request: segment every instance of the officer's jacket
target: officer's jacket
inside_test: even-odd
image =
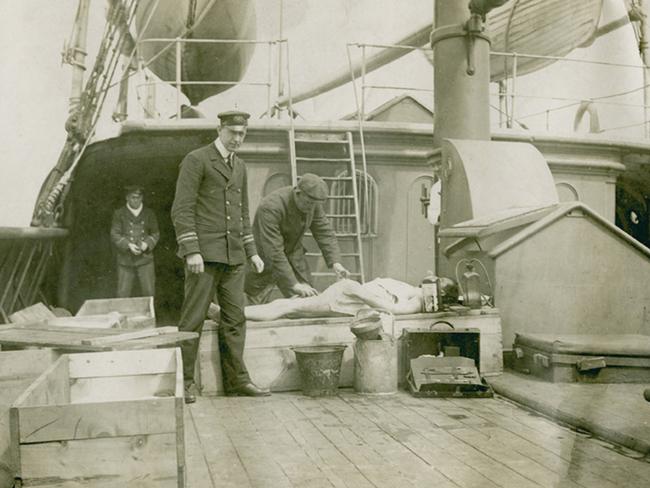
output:
[[[159,239],[159,230],[157,220],[154,212],[145,206],[137,217],[132,214],[125,205],[114,211],[111,228],[111,240],[117,249],[117,261],[119,265],[126,266],[139,266],[153,262],[153,251]],[[128,245],[131,243],[140,245],[143,241],[147,243],[147,250],[143,253],[137,256],[130,252]]]
[[[328,267],[340,261],[340,251],[334,231],[322,205],[318,203],[309,214],[302,213],[296,206],[292,187],[283,187],[269,194],[260,202],[255,215],[253,227],[253,234],[265,266],[265,271],[270,270],[276,284],[285,293],[299,281],[311,283],[311,278],[305,256],[305,250],[302,244],[302,239],[306,231],[310,230],[323,254]]]
[[[234,265],[245,263],[246,259],[257,253],[250,226],[248,203],[246,166],[242,160],[235,156],[232,171],[213,143],[188,153],[181,163],[171,215],[176,234],[179,257],[183,258],[192,253],[200,253],[205,261],[224,263]]]

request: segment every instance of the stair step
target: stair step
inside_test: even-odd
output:
[[[352,179],[353,178],[349,176],[339,177],[335,177],[321,176],[320,178],[326,181],[351,181]]]

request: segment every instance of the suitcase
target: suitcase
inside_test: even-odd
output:
[[[480,376],[473,360],[465,357],[439,357],[423,355],[410,361],[410,367],[407,377],[408,388],[413,396],[420,397],[492,397],[493,393],[491,389]]]
[[[650,383],[650,336],[627,334],[614,334],[602,335],[588,334],[566,335],[536,334],[516,334],[513,346],[514,352],[514,369],[519,372],[533,375],[550,382],[619,383]]]
[[[402,331],[401,344],[402,371],[405,372],[407,389],[415,396],[436,397],[492,397],[492,390],[480,376],[480,331],[476,329],[433,330],[421,328],[407,328]]]

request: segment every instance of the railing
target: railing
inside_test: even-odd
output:
[[[279,48],[278,57],[281,63],[283,46],[286,52],[287,66],[287,78],[289,73],[288,62],[288,39],[281,39],[264,41],[235,39],[197,39],[177,38],[173,39],[161,38],[150,38],[139,42],[144,43],[166,43],[175,45],[175,79],[141,83],[137,87],[163,85],[171,85],[175,87],[176,93],[176,117],[180,120],[182,107],[182,87],[190,85],[223,86],[233,86],[237,85],[252,86],[265,86],[267,91],[267,114],[272,114],[274,110],[272,102],[273,72],[273,46]],[[182,81],[183,52],[182,46],[187,43],[208,44],[258,44],[267,45],[268,51],[268,61],[267,78],[263,81],[242,81],[238,80],[228,81],[219,80],[201,81]],[[282,81],[278,81],[278,88],[282,85]],[[290,93],[290,83],[286,84]],[[278,71],[281,72],[281,66]]]
[[[9,315],[18,310],[33,304],[39,299],[45,301],[41,290],[41,286],[47,273],[49,260],[52,256],[55,242],[67,236],[67,230],[51,228],[22,228],[0,227],[0,323],[9,323]]]
[[[511,128],[516,124],[526,128],[524,120],[539,116],[545,116],[545,129],[550,130],[550,115],[555,112],[575,107],[579,112],[580,117],[585,112],[584,107],[588,104],[643,109],[643,121],[616,127],[602,128],[596,128],[592,123],[592,131],[599,133],[635,127],[644,126],[644,137],[650,138],[649,104],[650,96],[650,86],[647,81],[647,68],[640,64],[630,64],[569,58],[563,57],[501,52],[491,52],[491,63],[495,57],[511,61],[511,68],[506,72],[504,80],[499,84],[499,92],[490,94],[498,97],[500,104],[499,108],[494,107],[499,113],[499,126]],[[596,97],[576,98],[521,93],[518,89],[520,76],[519,71],[520,64],[522,59],[546,60],[550,63],[571,63],[607,67],[621,70],[626,69],[640,70],[643,75],[643,84],[639,87],[621,92]],[[531,99],[546,100],[550,102],[568,102],[561,105],[526,114],[517,113],[519,102],[523,99]],[[609,100],[618,97],[631,94],[643,90],[643,104],[618,102]]]
[[[363,175],[368,176],[365,145],[364,122],[366,117],[365,106],[366,92],[370,89],[377,89],[425,92],[433,94],[433,89],[428,89],[405,86],[379,85],[373,85],[366,83],[367,48],[380,49],[396,49],[412,51],[431,51],[430,47],[419,47],[404,45],[396,45],[353,43],[347,43],[346,49],[351,79],[357,111],[357,116],[362,162],[362,169]],[[360,96],[357,87],[357,81],[351,55],[351,47],[355,47],[361,49],[361,53]],[[368,184],[364,184],[363,189],[363,197],[362,208],[369,209],[371,204],[371,197]]]

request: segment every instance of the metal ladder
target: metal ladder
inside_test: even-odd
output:
[[[339,133],[320,133],[304,131],[295,131],[292,126],[289,131],[289,142],[292,185],[296,185],[301,173],[311,172],[319,175],[327,184],[330,191],[330,195],[326,204],[326,212],[332,201],[352,202],[352,209],[347,205],[336,205],[348,210],[344,213],[326,213],[331,222],[340,245],[342,239],[352,238],[353,243],[353,251],[341,253],[343,264],[351,273],[351,278],[364,283],[365,279],[358,192],[353,141],[351,132]],[[333,165],[336,172],[342,163],[346,163],[346,174],[342,176],[325,176],[321,175],[323,165]],[[331,195],[331,186],[341,183],[346,190],[350,188],[352,193]],[[312,272],[312,277],[335,277],[335,272]],[[305,165],[313,166],[320,164],[320,171],[314,169],[303,171]],[[321,252],[306,252],[307,257],[322,257]],[[355,266],[347,266],[351,259]],[[342,220],[346,225],[336,225]],[[324,151],[328,156],[320,156]],[[311,232],[307,232],[306,236],[311,236]]]

